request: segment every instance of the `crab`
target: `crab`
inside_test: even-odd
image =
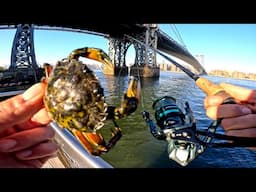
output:
[[[137,77],[131,76],[130,78],[127,90],[124,94],[121,103],[120,107],[110,106],[105,102],[104,91],[95,73],[85,64],[79,60],[79,57],[83,57],[101,62],[105,66],[103,67],[113,68],[114,66],[106,53],[102,50],[98,48],[93,48],[86,47],[74,50],[73,50],[68,57],[57,62],[57,64],[53,67],[48,64],[44,64],[46,77],[43,81],[46,85],[46,90],[44,98],[44,103],[50,117],[57,123],[59,127],[67,129],[74,135],[91,155],[98,156],[109,151],[117,142],[122,136],[121,127],[120,129],[115,120],[123,118],[131,114],[136,111],[140,98],[140,84]],[[111,128],[112,135],[108,142],[105,141],[104,137],[97,131],[102,128],[106,120],[112,120],[115,128]]]

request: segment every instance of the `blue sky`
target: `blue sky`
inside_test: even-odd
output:
[[[256,24],[174,24],[161,24],[159,28],[181,44],[185,43],[185,45],[192,55],[204,55],[204,66],[207,71],[214,69],[222,69],[231,71],[236,70],[244,72],[249,72],[256,73]],[[39,64],[46,62],[55,64],[56,61],[68,56],[68,55],[72,50],[86,46],[91,47],[98,47],[108,52],[108,48],[107,39],[103,37],[75,32],[48,31],[44,30],[35,30],[34,35],[34,39],[36,55],[36,59]],[[10,62],[12,42],[15,34],[15,30],[0,30],[0,66],[8,65]],[[134,59],[134,50],[132,46],[128,51],[126,58],[127,64],[131,63]],[[159,62],[163,62],[168,63],[168,61],[164,61],[160,56],[157,56]],[[176,28],[179,33],[174,33]]]
[[[175,25],[178,30],[185,44],[188,49],[193,55],[200,54],[204,54],[204,67],[209,70],[215,68],[229,70],[237,70],[247,72],[252,72],[256,73],[256,24],[178,24]],[[166,25],[162,28],[164,31],[169,30],[170,34],[174,34],[171,25]],[[170,35],[173,37],[174,35]]]

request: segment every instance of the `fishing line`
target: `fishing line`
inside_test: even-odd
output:
[[[144,110],[144,97],[142,93],[141,81],[141,77],[139,73],[139,68],[137,68],[138,72],[138,83],[139,85],[137,86],[140,86],[141,96],[141,105]]]
[[[188,50],[179,32],[175,24],[171,24],[169,25],[173,28],[172,29],[176,36],[179,40],[185,49],[188,51]]]
[[[122,69],[119,70],[118,74],[117,78],[118,76],[118,78],[119,83],[121,79],[120,76],[121,78],[121,73],[123,69],[122,68],[123,67],[119,67]],[[119,97],[123,96],[121,94],[121,86],[119,86],[118,95]],[[114,66],[115,68],[115,64],[114,62]],[[123,95],[123,92],[122,93]]]

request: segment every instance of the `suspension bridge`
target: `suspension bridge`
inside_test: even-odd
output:
[[[128,71],[125,61],[126,52],[131,45],[134,45],[135,51],[135,59],[134,64],[131,68],[130,73],[144,77],[159,77],[160,73],[159,67],[157,66],[156,59],[156,52],[148,48],[149,47],[160,50],[168,54],[183,60],[198,69],[202,68],[197,60],[189,52],[186,48],[182,46],[165,33],[159,29],[158,24],[137,24],[109,26],[86,25],[79,28],[72,26],[67,27],[63,26],[46,26],[31,24],[19,24],[15,25],[0,25],[0,29],[16,29],[16,33],[13,41],[9,69],[0,75],[0,88],[4,86],[9,91],[15,91],[13,87],[17,86],[21,89],[28,84],[34,83],[40,80],[43,75],[43,69],[38,66],[36,59],[36,54],[34,48],[34,30],[52,30],[77,32],[96,35],[106,37],[108,40],[108,53],[114,66],[111,70],[107,69],[102,71],[104,73],[112,75],[122,74],[127,75]],[[139,41],[133,41],[129,36]]]

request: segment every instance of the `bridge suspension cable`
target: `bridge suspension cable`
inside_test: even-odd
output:
[[[170,24],[171,27],[174,33],[180,42],[187,51],[188,51],[187,47],[184,42],[175,24]]]

